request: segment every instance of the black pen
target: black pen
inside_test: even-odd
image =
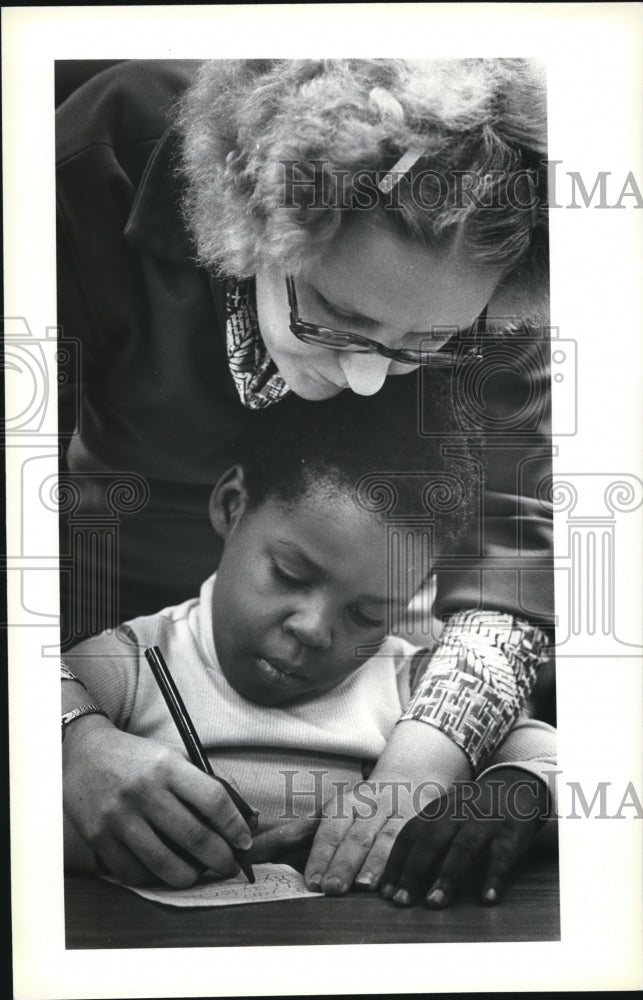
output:
[[[257,815],[233,787],[226,781],[215,774],[205,753],[197,733],[158,645],[145,650],[145,656],[151,668],[157,683],[172,716],[190,759],[193,764],[216,780],[223,786],[246,821],[250,822]],[[255,879],[252,867],[244,856],[245,852],[232,848],[233,855],[250,883],[254,883]]]

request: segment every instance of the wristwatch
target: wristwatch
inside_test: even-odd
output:
[[[78,707],[64,714],[61,719],[62,737],[64,741],[66,729],[72,722],[86,715],[95,714],[101,715],[108,718],[107,713],[96,705],[92,704],[82,706]]]

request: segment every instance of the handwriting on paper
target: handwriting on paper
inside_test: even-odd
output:
[[[242,873],[232,878],[221,880],[210,879],[205,877],[189,888],[175,889],[164,886],[154,887],[122,886],[145,898],[160,903],[177,907],[212,907],[265,902],[306,897],[323,898],[322,894],[312,892],[307,889],[302,875],[289,866],[280,864],[259,864],[252,866],[256,881],[251,885]]]

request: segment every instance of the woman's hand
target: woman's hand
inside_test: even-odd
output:
[[[251,831],[221,783],[204,773],[167,745],[122,732],[101,716],[89,716],[78,720],[69,729],[63,745],[63,781],[65,814],[77,832],[107,870],[125,884],[141,884],[155,877],[173,887],[189,887],[206,868],[223,877],[231,876],[239,870],[230,848],[248,849],[252,844]]]
[[[319,824],[319,817],[306,817],[301,819],[285,822],[262,832],[254,838],[252,848],[248,851],[247,860],[252,864],[257,864],[271,862],[278,862],[289,864],[301,871],[305,864],[307,855]]]
[[[368,780],[357,785],[350,794],[337,793],[323,808],[323,818],[313,844],[305,872],[306,883],[310,889],[319,889],[332,896],[348,891],[354,880],[361,888],[374,890],[378,887],[393,843],[407,821],[414,817],[430,801],[438,797],[456,780],[468,777],[470,770],[465,753],[438,729],[419,721],[407,720],[397,725]]]
[[[436,783],[423,783],[425,787],[414,787],[406,775],[386,775],[379,772],[376,779],[361,782],[350,792],[338,792],[324,806],[322,819],[309,856],[305,871],[306,884],[311,890],[320,889],[329,896],[346,893],[354,882],[364,889],[376,889],[380,882],[390,851],[397,836],[410,818],[414,817],[427,799],[427,789],[435,795]]]
[[[495,770],[477,782],[460,783],[447,795],[427,807],[404,827],[393,846],[382,880],[381,895],[399,905],[412,906],[422,895],[427,906],[438,909],[448,906],[457,894],[473,862],[485,851],[486,856],[480,901],[489,905],[499,902],[511,871],[516,861],[528,848],[547,815],[549,805],[547,789],[543,783],[522,770],[508,766]]]

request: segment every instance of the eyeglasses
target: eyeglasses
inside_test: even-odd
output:
[[[300,317],[294,279],[288,274],[286,281],[290,311],[290,330],[301,341],[339,351],[359,353],[375,353],[404,364],[451,367],[467,362],[482,361],[482,342],[487,311],[486,307],[469,329],[450,336],[447,342],[435,351],[425,348],[392,349],[374,340],[351,333],[332,329],[303,321]],[[435,338],[435,333],[417,333],[418,339]]]

